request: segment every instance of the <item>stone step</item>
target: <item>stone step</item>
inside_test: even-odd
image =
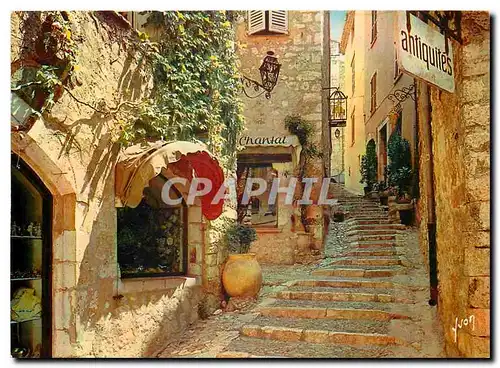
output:
[[[339,263],[341,264],[326,263],[328,264],[323,264],[321,268],[318,269],[318,270],[327,268],[333,270],[342,269],[346,269],[346,268],[350,269],[363,270],[399,270],[403,264],[401,265],[380,265],[374,264],[376,265],[358,264],[345,264]],[[355,276],[353,277],[357,277],[359,276]]]
[[[350,209],[352,210],[348,210],[349,214],[354,217],[361,216],[387,216],[387,212],[380,210],[360,209]]]
[[[382,235],[356,235],[348,236],[348,241],[367,241],[386,240],[394,240],[396,239],[396,235],[380,234]]]
[[[410,299],[389,294],[377,293],[355,293],[351,291],[342,293],[340,292],[316,291],[279,291],[271,294],[270,297],[278,299],[295,300],[299,300],[339,302],[369,302],[392,303],[398,303],[411,304],[414,302]]]
[[[352,320],[389,321],[395,319],[411,319],[410,317],[402,314],[388,312],[381,310],[359,309],[321,308],[289,307],[274,307],[262,307],[257,310],[262,316],[284,318],[297,318],[320,319],[330,319],[341,320],[345,319]]]
[[[247,352],[235,351],[224,351],[226,352],[221,352],[217,354],[216,354],[215,358],[223,358],[234,359],[253,358],[265,359],[272,358],[286,358],[285,356],[267,355],[253,355]]]
[[[306,329],[285,327],[273,326],[244,325],[240,332],[242,336],[283,341],[301,341],[324,344],[332,344],[359,345],[363,346],[372,345],[408,345],[407,342],[397,337],[385,334],[371,333],[364,333],[322,330],[316,329]]]
[[[389,221],[388,217],[386,214],[372,215],[359,214],[357,215],[349,213],[349,217],[350,216],[348,220],[355,221],[368,221],[377,220],[381,221],[384,220]]]
[[[319,276],[324,276],[347,277],[361,277],[365,278],[384,277],[391,277],[400,274],[404,274],[404,270],[400,269],[368,269],[346,268],[337,268],[333,269],[326,269],[316,270],[312,272],[312,275]]]
[[[394,248],[396,244],[395,240],[381,241],[372,240],[364,241],[360,241],[356,240],[354,241],[350,241],[349,243],[351,247],[351,248],[358,249],[376,248],[380,247],[383,248],[392,247]]]
[[[373,248],[375,249],[367,248],[365,249],[367,250],[360,250],[352,251],[339,255],[342,256],[349,257],[353,257],[362,256],[360,257],[369,256],[385,256],[383,257],[396,256],[400,254],[392,247],[389,248],[385,249],[381,249]]]
[[[406,228],[405,225],[401,224],[385,223],[379,224],[381,223],[377,223],[373,224],[353,224],[349,226],[349,231],[360,230],[403,230]]]
[[[400,232],[398,229],[379,229],[375,228],[371,229],[354,229],[350,228],[346,233],[347,236],[366,235],[393,235]]]
[[[318,344],[305,341],[284,341],[254,338],[239,335],[241,336],[234,340],[225,348],[231,351],[246,352],[250,357],[257,356],[273,356],[278,352],[283,356],[289,358],[358,358],[374,358],[387,356],[386,347],[382,346],[354,346],[326,344]]]
[[[319,287],[346,288],[384,288],[386,289],[393,288],[396,286],[393,282],[387,281],[358,280],[336,280],[326,279],[322,280],[316,279],[309,280],[296,280],[288,286],[296,286]]]
[[[337,259],[329,264],[332,265],[356,265],[363,266],[361,265],[378,266],[385,266],[402,265],[400,258],[382,258],[375,256],[372,258],[354,258],[348,257],[350,258]]]
[[[361,219],[351,218],[344,221],[348,224],[359,225],[374,225],[389,224],[387,225],[394,224],[386,217],[382,217],[384,218],[374,219]]]
[[[277,307],[291,307],[314,308],[352,309],[381,310],[393,313],[398,313],[408,315],[411,307],[415,304],[413,299],[406,299],[405,302],[359,301],[342,301],[295,299],[274,299],[274,302],[268,306]],[[403,298],[397,297],[403,301]],[[414,319],[418,319],[417,315]]]
[[[341,205],[341,209],[351,211],[349,212],[354,212],[358,211],[359,212],[363,211],[372,212],[380,212],[384,210],[378,206],[372,206],[360,205],[362,206],[350,205],[352,206]]]

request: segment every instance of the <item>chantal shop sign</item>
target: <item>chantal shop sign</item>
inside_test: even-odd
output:
[[[400,68],[406,72],[418,78],[420,78],[436,86],[449,92],[454,92],[455,86],[454,80],[455,74],[453,59],[452,43],[448,40],[448,53],[446,53],[445,42],[445,36],[438,31],[411,14],[409,15],[410,29],[408,32],[406,12],[400,11],[398,14],[397,36],[396,34],[398,59]]]
[[[267,146],[265,145],[274,146],[295,146],[299,144],[298,139],[295,135],[290,135],[286,136],[256,136],[255,137],[245,136],[240,137],[239,142],[240,146]]]

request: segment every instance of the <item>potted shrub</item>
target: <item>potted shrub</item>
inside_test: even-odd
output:
[[[362,179],[361,179],[360,183],[364,183],[366,184],[364,188],[365,194],[366,195],[371,192],[374,188],[373,187],[376,182],[377,178],[377,159],[375,143],[373,139],[367,143],[366,150],[366,154],[362,156],[361,163],[360,171]]]
[[[412,200],[408,193],[411,185],[412,176],[411,157],[411,152],[409,142],[405,139],[396,131],[391,136],[388,143],[388,155],[389,159],[388,174],[389,185],[397,188],[397,201],[400,203],[408,203]]]
[[[235,224],[228,228],[226,234],[226,239],[230,253],[222,274],[222,279],[224,287],[228,295],[232,297],[248,297],[255,298],[258,294],[262,285],[262,271],[254,253],[248,253],[251,244],[256,238],[256,230],[249,226],[240,224]]]

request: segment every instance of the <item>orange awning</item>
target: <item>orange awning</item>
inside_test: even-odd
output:
[[[144,188],[149,186],[149,182],[161,173],[165,178],[180,177],[186,178],[190,182],[194,177],[210,179],[212,183],[212,190],[201,198],[202,212],[207,219],[213,220],[222,214],[223,200],[215,204],[211,203],[220,187],[224,182],[224,174],[218,162],[210,153],[204,145],[185,141],[166,142],[160,141],[152,143],[146,143],[132,146],[123,151],[116,166],[115,177],[115,193],[120,206],[126,206],[134,208],[142,201]],[[189,186],[189,182],[186,187],[178,188],[185,199]]]

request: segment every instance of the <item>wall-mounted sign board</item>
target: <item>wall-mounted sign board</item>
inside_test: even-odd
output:
[[[448,41],[448,54],[446,52],[444,35],[434,28],[419,19],[412,14],[409,15],[410,29],[408,32],[406,11],[399,11],[396,33],[396,44],[399,67],[405,72],[413,76],[424,80],[440,88],[449,92],[454,92],[455,88],[454,78],[455,74],[451,41]]]

